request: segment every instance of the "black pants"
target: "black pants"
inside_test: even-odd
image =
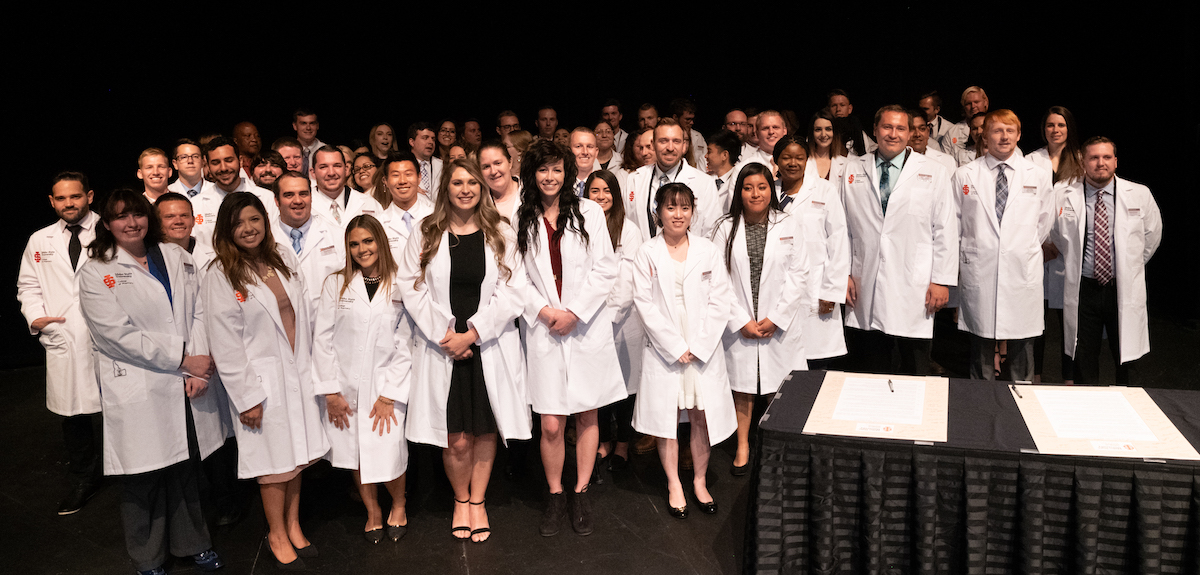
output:
[[[200,474],[198,445],[189,402],[186,403],[189,459],[161,469],[135,475],[123,476],[120,508],[127,549],[137,571],[150,570],[165,564],[167,552],[180,557],[196,555],[211,548],[211,541],[201,507],[198,483]]]
[[[63,438],[68,458],[68,475],[73,486],[96,481],[100,476],[102,434],[95,431],[95,427],[101,420],[101,414],[85,414],[65,417],[62,421]]]
[[[876,330],[866,331],[847,327],[846,333],[850,356],[850,370],[855,371],[880,374],[928,375],[930,371],[930,356],[932,339],[922,339],[893,336]],[[895,370],[892,358],[893,347],[899,352],[899,367]]]
[[[1133,362],[1122,364],[1120,360],[1120,328],[1118,324],[1117,289],[1115,281],[1111,281],[1106,285],[1101,285],[1094,279],[1083,277],[1080,281],[1078,301],[1077,336],[1075,351],[1075,368],[1076,383],[1084,385],[1099,385],[1099,363],[1103,334],[1107,331],[1109,347],[1115,363],[1116,385],[1138,385],[1138,375]]]
[[[992,381],[996,379],[994,364],[997,340],[985,338],[968,333],[971,344],[969,374],[971,379]],[[1007,362],[1010,378],[1014,381],[1032,381],[1034,373],[1034,338],[1007,340],[1008,357]]]
[[[631,421],[633,416],[636,393],[612,404],[599,408],[598,412],[599,430],[599,440],[602,444],[614,440],[621,443],[627,443],[632,440],[634,432]]]
[[[1044,324],[1046,328],[1042,336],[1035,338],[1034,345],[1034,374],[1039,375],[1044,375],[1043,367],[1045,354],[1045,332],[1051,331],[1051,326],[1055,326],[1059,335],[1065,334],[1065,330],[1063,310],[1051,308],[1046,305],[1044,313]],[[1074,380],[1073,359],[1060,349],[1061,355],[1061,376],[1063,381]]]

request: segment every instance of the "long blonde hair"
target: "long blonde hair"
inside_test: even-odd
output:
[[[342,275],[342,286],[339,294],[339,298],[343,295],[355,274],[361,270],[361,266],[356,262],[351,254],[349,244],[351,232],[356,229],[364,229],[375,239],[378,260],[377,269],[381,278],[379,287],[384,294],[389,290],[391,282],[397,271],[398,266],[391,253],[386,234],[380,222],[372,216],[364,214],[354,217],[348,224],[344,235],[346,264],[342,269],[331,275]]]
[[[506,242],[500,226],[504,225],[504,220],[495,207],[478,164],[466,159],[456,159],[444,165],[439,184],[439,190],[432,214],[422,220],[421,224],[422,242],[420,260],[420,272],[414,284],[414,288],[424,282],[427,267],[437,253],[441,243],[442,235],[448,228],[450,215],[452,209],[449,183],[455,171],[460,168],[465,170],[480,184],[480,199],[476,206],[472,218],[484,233],[487,244],[491,247],[501,276],[506,282],[511,276],[511,269],[505,264]]]

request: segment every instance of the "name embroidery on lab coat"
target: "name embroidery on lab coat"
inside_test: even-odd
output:
[[[918,178],[923,182],[931,182],[932,178],[932,175],[928,174],[924,174],[918,173]]]
[[[780,240],[781,244],[788,245],[794,244],[793,243],[793,236],[789,236],[785,237],[781,237]]]
[[[133,277],[132,272],[117,272],[114,274],[116,279],[115,285],[120,286],[133,285],[132,277]]]
[[[1037,192],[1037,187],[1035,186],[1034,186],[1027,185],[1023,186],[1023,192],[1026,193],[1036,194]]]
[[[320,249],[320,255],[324,257],[324,256],[333,255],[335,252],[335,246],[330,245]]]
[[[55,256],[55,251],[46,251],[42,252],[35,252],[34,257],[35,262],[40,263],[50,263],[53,259],[54,254]]]
[[[712,271],[706,271],[701,273],[701,280],[704,281],[711,281],[712,277]]]
[[[352,306],[355,301],[354,297],[341,297],[338,301],[338,310],[348,310],[352,309]]]

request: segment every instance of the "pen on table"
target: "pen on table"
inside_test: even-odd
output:
[[[1019,398],[1023,399],[1023,397],[1015,385],[1016,384],[1010,384],[1010,386],[1013,391],[1017,396]]]
[[[894,387],[891,379],[889,378],[887,381],[889,388],[889,389],[893,394],[894,392]]]

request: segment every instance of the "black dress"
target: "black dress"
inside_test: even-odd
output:
[[[448,434],[464,432],[474,435],[480,435],[497,432],[498,428],[490,405],[485,382],[479,345],[471,344],[472,358],[454,361],[446,410]],[[449,294],[452,314],[456,317],[455,331],[462,334],[468,331],[467,321],[477,312],[480,304],[481,286],[486,274],[485,236],[481,230],[474,233],[461,236],[449,235],[451,266]]]

